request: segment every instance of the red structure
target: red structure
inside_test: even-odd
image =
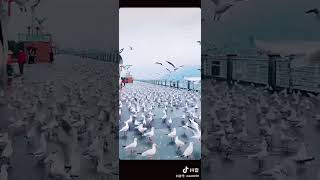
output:
[[[126,76],[126,83],[133,83],[133,79],[134,80],[130,73],[127,73]]]
[[[36,49],[36,56],[37,63],[46,63],[50,62],[50,52],[52,51],[51,44],[50,42],[42,42],[38,41],[40,42],[28,42],[24,43],[25,50]]]

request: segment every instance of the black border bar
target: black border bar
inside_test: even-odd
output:
[[[176,180],[201,180],[201,160],[119,160],[119,180]],[[187,167],[188,169],[187,173],[183,173],[183,170]],[[196,172],[190,170],[193,169],[197,168],[199,170]],[[176,177],[180,175],[184,175],[186,177]],[[198,177],[193,176],[198,174]]]
[[[125,7],[197,7],[201,8],[201,0],[119,0],[119,6],[120,8]]]

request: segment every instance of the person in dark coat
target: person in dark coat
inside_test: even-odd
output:
[[[31,49],[29,52],[29,64],[35,64],[36,54],[36,50],[35,49]]]
[[[19,66],[20,74],[23,75],[24,65],[26,63],[27,57],[26,53],[22,50],[20,50],[18,57],[18,62]]]
[[[54,59],[54,54],[52,50],[50,53],[50,62],[53,63]]]

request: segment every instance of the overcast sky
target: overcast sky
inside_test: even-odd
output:
[[[49,19],[44,23],[46,31],[51,32],[56,43],[64,47],[79,48],[89,48],[105,50],[114,50],[118,48],[118,0],[40,0],[42,1],[36,10],[36,14],[39,18],[46,17]],[[13,5],[13,15],[10,20],[9,29],[9,39],[16,39],[16,34],[21,31],[26,32],[27,28],[31,21],[31,18],[24,13],[20,13],[19,8],[15,5]]]
[[[222,16],[221,21],[217,22],[212,21],[215,6],[212,0],[202,0],[202,14],[206,20],[202,25],[202,37],[206,37],[206,41],[221,45],[226,44],[233,46],[236,45],[240,46],[249,44],[248,37],[253,36],[258,39],[269,40],[301,40],[320,41],[320,21],[315,18],[312,14],[308,15],[304,11],[314,8],[320,8],[320,0],[256,0],[242,1],[238,3]]]
[[[144,78],[157,77],[156,73],[160,73],[163,75],[168,72],[162,67],[155,64],[156,61],[164,63],[166,67],[171,68],[171,66],[164,61],[168,60],[177,66],[182,65],[190,65],[199,66],[201,63],[201,48],[196,41],[201,40],[201,12],[200,8],[121,8],[119,16],[120,20],[119,25],[119,49],[125,48],[122,54],[124,64],[134,65],[130,69],[132,75],[136,78]],[[129,46],[133,46],[133,50],[129,50]]]

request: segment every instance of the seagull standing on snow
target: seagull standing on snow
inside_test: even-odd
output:
[[[183,154],[183,157],[187,157],[187,158],[192,155],[193,151],[193,142],[190,142],[188,146],[185,150]]]
[[[125,122],[125,126],[121,129],[120,128],[120,132],[124,132],[126,136],[126,134],[129,128],[128,122]]]
[[[178,136],[175,136],[175,143],[178,149],[179,149],[184,145],[186,144],[183,142],[184,141],[179,140]]]
[[[173,128],[172,132],[171,132],[167,135],[173,140],[176,136],[176,128]]]
[[[147,129],[148,128],[143,127],[143,124],[141,124],[137,127],[134,128],[138,129],[139,132],[143,134]]]
[[[125,148],[123,149],[128,150],[129,148],[132,154],[133,150],[134,149],[135,149],[137,145],[137,138],[134,138],[134,141],[128,145],[123,147]]]
[[[152,140],[151,139],[154,135],[154,127],[152,127],[150,132],[148,132],[142,135],[148,137],[151,142]]]
[[[150,160],[152,156],[153,157],[156,153],[156,148],[157,144],[153,143],[152,148],[152,149],[147,150],[142,153],[141,152],[141,156],[147,156]],[[139,152],[138,154],[140,154]]]
[[[7,171],[9,166],[7,164],[3,164],[1,167],[0,178],[2,180],[8,180],[8,172]]]

